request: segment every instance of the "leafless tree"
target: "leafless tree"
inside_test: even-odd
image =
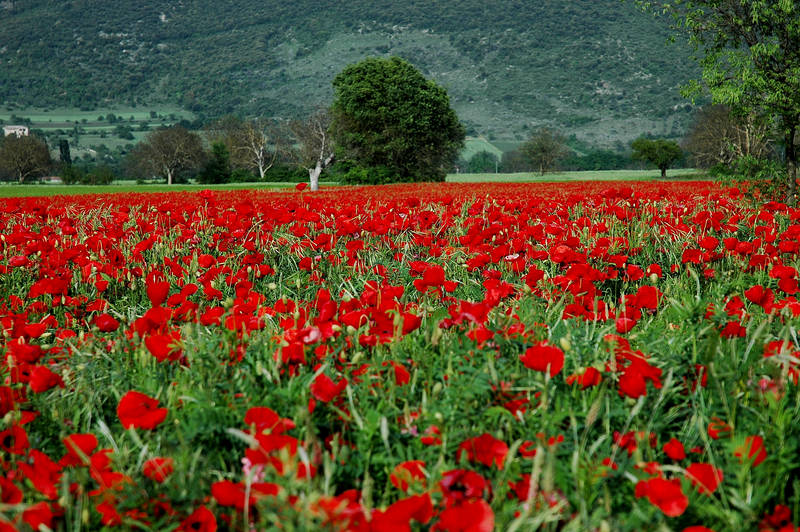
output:
[[[296,163],[306,169],[309,173],[310,189],[315,192],[319,187],[319,178],[323,170],[333,163],[335,156],[333,143],[329,131],[331,118],[327,109],[320,109],[313,113],[303,120],[296,120],[289,123],[289,128],[297,147],[291,151]]]
[[[174,176],[181,171],[200,167],[206,157],[201,138],[195,133],[190,132],[181,126],[175,126],[151,132],[147,137],[129,153],[129,163],[139,173],[164,176],[168,184],[172,185]]]
[[[0,140],[0,168],[12,175],[22,184],[28,179],[44,176],[52,166],[52,162],[48,148],[45,142],[33,135],[22,136],[10,135]]]
[[[257,119],[245,121],[233,116],[226,116],[210,125],[206,130],[206,135],[211,142],[223,142],[231,155],[231,162],[234,167],[257,171],[261,181],[265,178],[266,172],[275,164],[279,151],[279,133],[274,123],[265,119]]]
[[[684,148],[692,154],[695,165],[701,168],[708,168],[717,164],[730,164],[737,159],[744,156],[752,156],[758,158],[766,158],[773,152],[770,127],[768,121],[754,113],[743,116],[734,116],[726,105],[713,105],[700,110],[684,142]]]

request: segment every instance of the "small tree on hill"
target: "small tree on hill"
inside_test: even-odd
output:
[[[11,175],[21,184],[27,180],[44,176],[52,166],[52,162],[48,148],[44,141],[33,135],[22,136],[10,135],[0,140],[0,169]]]
[[[397,57],[387,58],[370,58],[345,68],[333,81],[334,93],[332,130],[341,162],[348,162],[388,179],[400,181],[443,181],[455,162],[464,143],[465,131],[452,108],[446,91],[434,82],[427,79],[408,62]]]
[[[640,138],[632,142],[631,146],[633,150],[632,158],[636,160],[641,160],[652,164],[661,170],[661,178],[666,178],[666,170],[683,157],[683,153],[677,142],[660,139],[653,140],[644,138]]]
[[[135,173],[149,175],[158,175],[166,178],[167,183],[171,185],[176,174],[182,171],[201,167],[206,157],[200,137],[180,126],[174,126],[169,128],[159,129],[152,132],[129,153],[129,165]]]
[[[541,175],[555,168],[558,162],[567,157],[569,153],[569,149],[566,145],[563,136],[547,128],[541,128],[531,136],[529,140],[519,148],[522,155],[528,159],[533,167],[539,170]]]

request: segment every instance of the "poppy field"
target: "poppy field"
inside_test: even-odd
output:
[[[797,336],[800,210],[777,202],[755,205],[711,182],[586,182],[547,184],[426,184],[342,189],[94,195],[4,199],[0,204],[0,316],[3,383],[0,388],[0,530],[355,530],[359,531],[622,530],[795,530],[800,523],[800,343]]]

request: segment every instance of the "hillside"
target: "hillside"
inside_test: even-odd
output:
[[[114,2],[94,0],[6,0],[0,3],[0,97],[7,110],[52,106],[91,109],[113,105],[178,105],[209,117],[231,112],[249,115],[291,116],[330,101],[332,78],[346,65],[370,55],[400,55],[448,89],[454,106],[472,135],[523,139],[531,128],[543,124],[557,126],[593,144],[612,146],[646,132],[662,135],[681,135],[692,111],[678,93],[678,86],[697,73],[684,45],[665,46],[668,35],[665,21],[655,19],[618,0],[465,1],[457,3],[425,0],[324,2],[319,0],[298,0],[294,2],[221,0]]]

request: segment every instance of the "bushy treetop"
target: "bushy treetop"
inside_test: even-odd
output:
[[[397,57],[387,58],[370,58],[345,68],[333,81],[335,95],[332,107],[333,121],[332,128],[341,159],[364,169],[372,169],[385,176],[385,180],[408,181],[442,181],[463,147],[465,131],[451,107],[449,97],[444,89],[424,76],[408,62]]]

